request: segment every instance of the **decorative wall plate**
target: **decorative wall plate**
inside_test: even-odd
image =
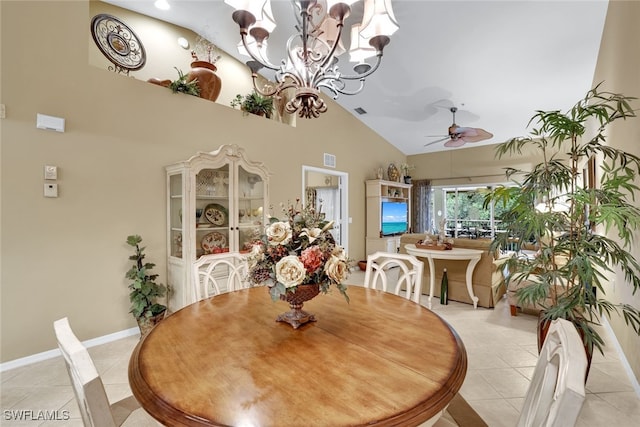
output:
[[[117,18],[111,15],[105,14],[100,14],[93,17],[91,24],[91,31],[94,41],[100,50],[115,66],[114,71],[127,74],[132,70],[136,70],[140,69],[145,65],[146,59],[146,55],[145,50],[141,42],[132,29]]]
[[[217,226],[222,226],[227,225],[228,221],[228,211],[224,206],[214,203],[206,206],[204,210],[204,216],[206,220],[213,224]]]

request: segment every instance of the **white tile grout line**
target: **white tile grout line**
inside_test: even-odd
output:
[[[0,372],[28,365],[57,357],[61,355],[60,349],[54,349],[6,362],[0,364]],[[88,348],[108,343],[131,336],[139,335],[140,331],[138,327],[128,329],[84,341],[83,344]]]

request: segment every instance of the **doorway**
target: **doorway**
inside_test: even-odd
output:
[[[325,214],[325,218],[330,221],[334,220],[334,225],[332,233],[337,244],[342,246],[348,254],[348,196],[347,192],[348,184],[348,174],[344,172],[302,165],[302,199],[305,205],[312,203]]]

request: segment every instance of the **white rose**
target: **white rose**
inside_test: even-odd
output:
[[[264,253],[262,249],[262,245],[256,244],[252,246],[251,252],[248,254],[247,260],[249,269],[253,269],[259,262],[263,261],[265,257]]]
[[[285,257],[278,261],[275,267],[276,271],[276,277],[277,281],[283,284],[287,288],[296,286],[302,283],[305,278],[306,272],[304,265],[295,255],[291,255]]]
[[[339,246],[336,245],[333,250],[331,255],[337,258],[342,261],[347,261],[348,258],[346,253],[343,247]]]
[[[266,231],[267,241],[268,239],[269,244],[274,246],[287,244],[291,240],[292,236],[292,231],[289,222],[275,222],[270,224]]]
[[[332,255],[325,265],[325,271],[328,277],[332,280],[337,283],[341,283],[347,278],[348,274],[348,267],[346,262],[337,257]]]

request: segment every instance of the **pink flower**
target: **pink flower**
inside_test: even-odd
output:
[[[300,258],[306,269],[310,275],[323,265],[323,254],[321,249],[317,246],[310,246],[302,251]]]

